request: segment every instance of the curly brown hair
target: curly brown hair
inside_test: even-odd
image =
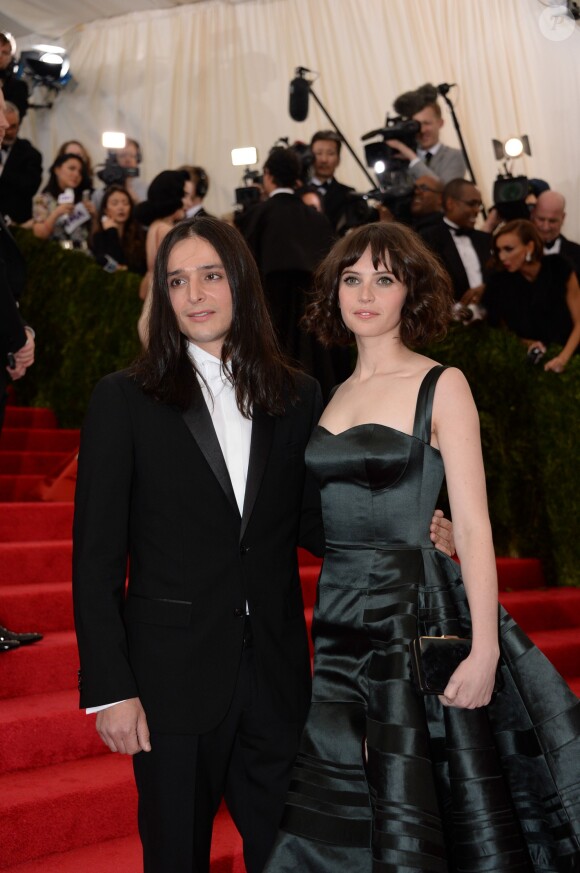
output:
[[[379,222],[359,227],[338,242],[320,265],[315,275],[314,291],[303,320],[304,327],[315,335],[324,347],[353,343],[353,335],[343,322],[338,303],[339,284],[343,272],[357,262],[370,247],[374,269],[382,265],[388,268],[398,280],[405,285],[407,293],[401,314],[400,339],[407,346],[422,346],[444,335],[451,317],[453,296],[450,277],[440,261],[413,230],[397,222]]]

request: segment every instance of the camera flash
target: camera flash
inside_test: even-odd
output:
[[[231,159],[233,166],[249,166],[257,163],[257,149],[254,147],[243,147],[241,148],[232,149],[231,154]]]
[[[126,144],[126,135],[122,132],[107,131],[102,133],[102,147],[109,149],[115,149],[124,148]]]

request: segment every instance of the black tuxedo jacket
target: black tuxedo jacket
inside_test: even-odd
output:
[[[560,247],[560,255],[571,264],[579,280],[580,280],[580,245],[567,239],[564,236],[560,235],[561,242]]]
[[[6,384],[10,381],[5,369],[7,362],[7,353],[16,351],[24,345],[27,338],[24,329],[24,322],[21,316],[17,305],[24,287],[25,273],[25,267],[24,260],[2,217],[0,215],[0,400],[3,396]]]
[[[334,229],[336,230],[341,220],[350,201],[349,194],[355,190],[355,189],[339,182],[333,178],[322,199],[324,211]]]
[[[274,272],[298,271],[312,273],[330,249],[334,240],[332,228],[328,220],[325,216],[303,203],[298,194],[278,193],[250,209],[241,221],[240,228],[254,256],[263,278]]]
[[[42,174],[42,155],[28,140],[17,138],[10,150],[0,178],[0,210],[3,215],[9,215],[14,223],[24,223],[32,217],[32,200],[41,184]]]
[[[468,277],[454,241],[451,230],[442,220],[440,223],[430,226],[419,231],[421,236],[434,252],[440,257],[452,280],[455,299],[459,300],[469,288]],[[491,239],[490,234],[480,231],[474,230],[471,239],[481,266],[484,283],[489,271],[487,264],[490,259]]]
[[[283,718],[299,724],[304,720],[310,699],[310,664],[296,551],[299,544],[321,554],[323,541],[318,488],[304,466],[304,449],[321,412],[320,390],[312,378],[298,377],[299,402],[277,418],[255,410],[244,510],[240,517],[225,462],[201,391],[187,413],[152,400],[123,372],[106,377],[96,386],[82,431],[74,524],[73,585],[76,625],[81,664],[81,707],[97,705],[140,696],[151,729],[168,733],[204,733],[223,719],[233,694],[240,660],[246,601],[250,609],[257,665],[261,680],[268,685]],[[126,561],[130,579],[125,593]]]

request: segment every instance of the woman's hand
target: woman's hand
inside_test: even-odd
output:
[[[561,354],[549,360],[544,366],[544,371],[550,371],[556,373],[562,373],[564,370],[569,360]]]
[[[478,708],[486,705],[490,702],[494,688],[497,665],[499,657],[499,652],[497,649],[491,652],[485,652],[481,657],[473,652],[460,664],[451,677],[443,694],[438,697],[443,706],[471,709]]]
[[[70,214],[73,210],[75,205],[74,203],[62,203],[57,205],[52,214],[52,216],[56,219],[62,215]]]
[[[104,215],[101,219],[101,223],[104,230],[112,229],[117,227],[116,223],[108,216]]]

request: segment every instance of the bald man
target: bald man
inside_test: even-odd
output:
[[[544,255],[559,254],[570,263],[580,279],[580,245],[567,239],[562,235],[561,231],[566,215],[565,209],[566,205],[565,199],[562,194],[552,190],[548,190],[540,194],[532,211],[531,218],[539,233],[544,243]]]

